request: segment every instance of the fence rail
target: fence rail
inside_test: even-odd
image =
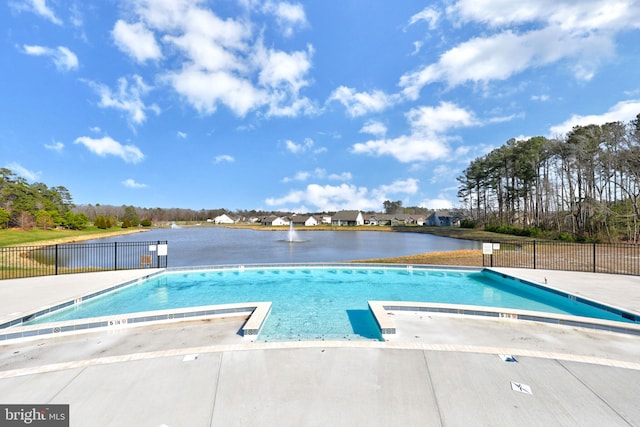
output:
[[[586,244],[543,241],[503,241],[499,243],[483,243],[483,266],[525,268],[574,271],[634,275],[640,275],[640,245],[634,244]]]
[[[142,268],[167,268],[167,241],[147,241],[141,242],[78,243],[42,246],[24,246],[4,247],[0,248],[0,279],[19,278],[39,276],[114,270],[122,270]]]

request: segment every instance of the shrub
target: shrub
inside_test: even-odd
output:
[[[97,216],[94,222],[94,225],[98,228],[103,229],[107,229],[112,227],[113,225],[110,218],[107,218],[102,215],[98,215],[100,216]]]
[[[535,227],[529,228],[519,228],[514,226],[506,225],[485,225],[485,231],[493,232],[503,234],[519,236],[524,237],[537,237],[542,235],[542,230]]]
[[[463,228],[472,229],[476,228],[476,222],[472,220],[467,219],[463,219],[460,223],[460,227]]]

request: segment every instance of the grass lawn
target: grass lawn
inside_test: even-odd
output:
[[[25,231],[13,229],[5,230],[0,230],[0,247],[5,246],[34,244],[41,245],[66,243],[85,240],[90,240],[113,235],[128,234],[145,230],[141,229],[131,229],[113,228],[104,230],[92,226],[82,230],[62,230],[52,229],[48,230],[34,229]]]

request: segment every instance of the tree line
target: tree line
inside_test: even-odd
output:
[[[227,214],[248,223],[252,218],[259,218],[271,215],[290,216],[291,212],[252,210],[239,209],[232,211],[224,208],[195,210],[182,208],[150,208],[121,205],[87,204],[75,205],[68,189],[63,186],[50,187],[40,182],[30,184],[27,180],[6,168],[0,168],[0,228],[18,228],[25,229],[40,228],[44,229],[59,228],[82,229],[91,224],[99,228],[106,229],[118,226],[122,228],[168,224],[174,221],[181,222],[203,222],[223,214]],[[386,200],[383,205],[384,212],[390,214],[400,213],[417,214],[429,214],[429,209],[420,207],[403,207],[402,202]]]
[[[86,227],[88,220],[84,215],[80,215],[72,211],[73,204],[70,192],[64,186],[51,187],[39,182],[29,184],[27,180],[17,175],[9,169],[0,167],[0,228],[19,227],[25,229],[36,227],[45,228],[59,227],[60,226],[73,229],[80,229]]]
[[[491,231],[510,232],[533,236],[543,234],[566,240],[585,241],[629,241],[637,243],[639,238],[640,202],[640,113],[629,123],[612,122],[601,125],[576,126],[564,136],[549,138],[538,136],[523,140],[510,139],[503,145],[472,161],[458,178],[459,186],[458,196],[468,211],[471,223]]]

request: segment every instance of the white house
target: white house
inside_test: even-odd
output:
[[[304,225],[307,226],[317,226],[319,223],[318,219],[315,216],[311,215],[305,220]]]
[[[264,218],[260,221],[261,225],[268,226],[280,226],[289,225],[289,220],[286,218],[271,215],[269,216]]]
[[[213,222],[216,224],[231,224],[235,223],[234,219],[227,215],[228,214],[223,214],[216,217],[215,217]]]

